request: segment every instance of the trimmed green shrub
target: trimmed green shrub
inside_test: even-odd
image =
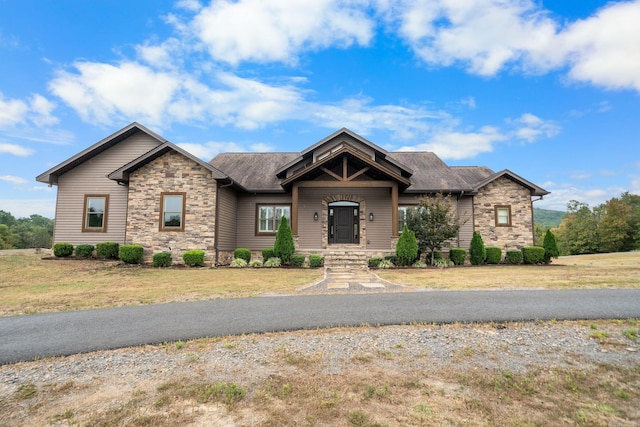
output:
[[[452,262],[456,265],[464,265],[466,258],[467,251],[465,249],[461,248],[451,248],[449,252],[449,257]]]
[[[379,265],[383,259],[378,257],[373,257],[375,258],[369,258],[368,261],[368,267],[373,268],[378,268],[379,266]]]
[[[309,265],[311,268],[315,268],[322,267],[324,264],[324,257],[320,255],[312,254],[310,255],[309,256]]]
[[[152,263],[153,267],[161,268],[166,267],[170,267],[172,264],[172,256],[170,252],[161,252],[153,255],[152,259]]]
[[[275,256],[280,258],[283,264],[289,264],[291,257],[295,251],[295,247],[292,232],[287,219],[284,215],[281,219],[276,235],[274,246],[274,250]]]
[[[230,267],[235,268],[243,268],[247,267],[248,263],[247,262],[244,258],[234,258],[231,263],[230,266]]]
[[[75,249],[75,255],[82,258],[90,258],[93,254],[93,252],[95,248],[93,245],[89,244],[80,244],[82,245],[78,245]]]
[[[263,261],[266,261],[271,258],[275,257],[275,253],[273,248],[265,248],[267,249],[263,249],[262,252]]]
[[[523,254],[521,251],[517,250],[508,250],[506,253],[506,260],[508,264],[512,264],[514,265],[523,263]]]
[[[392,266],[394,266],[398,265],[397,258],[398,257],[394,255],[384,256],[384,260],[387,261],[391,262]]]
[[[204,266],[204,256],[205,252],[202,250],[189,250],[184,252],[182,257],[185,264],[191,267]]]
[[[438,265],[438,262],[443,260],[442,253],[438,251],[434,251],[436,252],[429,254],[428,253],[425,259],[429,264],[434,266]]]
[[[407,226],[405,225],[401,235],[396,246],[396,256],[399,264],[403,266],[409,266],[416,260],[418,253],[418,244],[414,232],[409,230]]]
[[[378,268],[383,269],[388,269],[392,267],[394,267],[394,263],[389,259],[386,259],[386,258],[380,262],[378,266]]]
[[[544,262],[544,257],[545,251],[543,247],[533,246],[526,246],[521,249],[523,256],[523,262],[526,264],[538,264]]]
[[[128,264],[140,264],[143,262],[144,250],[142,246],[138,245],[123,245],[119,247],[119,259]]]
[[[486,248],[485,246],[486,254],[486,260],[487,264],[499,264],[502,260],[502,250],[500,247],[492,246],[487,246]]]
[[[115,242],[103,242],[96,244],[96,257],[104,259],[118,259],[119,251],[119,243]]]
[[[426,268],[427,266],[428,265],[424,262],[419,260],[412,264],[412,267],[417,268]]]
[[[249,266],[254,268],[258,268],[263,266],[263,262],[262,261],[258,259],[253,259],[249,264]]]
[[[71,255],[73,253],[74,247],[72,244],[64,242],[60,242],[55,244],[53,248],[53,252],[56,257],[67,257]]]
[[[552,230],[547,230],[543,242],[543,247],[545,250],[544,258],[544,262],[548,264],[551,262],[551,258],[558,258],[559,254],[559,249],[556,240],[555,235],[550,231]]]
[[[290,260],[291,266],[297,267],[301,267],[304,265],[305,257],[304,255],[296,254],[292,254]]]
[[[281,266],[281,262],[280,258],[276,257],[272,257],[263,263],[264,268],[265,267],[279,267]]]
[[[480,234],[474,231],[470,246],[469,255],[470,253],[470,261],[472,265],[478,265],[483,264],[486,258],[486,250],[482,238]]]
[[[249,249],[245,248],[236,248],[234,252],[234,258],[238,259],[242,259],[246,261],[246,263],[249,263],[251,259],[251,252]]]

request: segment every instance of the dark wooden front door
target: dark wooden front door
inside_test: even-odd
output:
[[[358,228],[359,208],[350,206],[336,206],[330,208],[329,216],[330,220],[329,235],[329,243],[342,244],[358,243]]]

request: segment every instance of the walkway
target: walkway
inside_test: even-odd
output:
[[[329,292],[333,293],[348,292],[379,292],[399,290],[405,288],[403,286],[391,283],[381,278],[366,268],[353,268],[325,267],[325,278],[316,283],[297,289],[303,292]]]

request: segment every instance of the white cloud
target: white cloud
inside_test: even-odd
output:
[[[197,157],[208,162],[218,154],[222,152],[246,152],[246,149],[234,142],[222,142],[210,141],[202,144],[192,143],[178,143],[177,145]]]
[[[10,213],[17,218],[23,218],[28,217],[33,214],[37,214],[49,218],[54,218],[55,214],[55,196],[47,199],[0,199],[0,209]]]
[[[17,176],[9,175],[2,175],[1,177],[0,175],[0,180],[12,183],[18,185],[23,185],[29,183],[27,182],[30,182],[23,178]]]
[[[531,143],[543,137],[551,138],[560,132],[560,128],[554,121],[544,120],[530,113],[526,113],[514,120],[507,120],[507,123],[512,124],[515,128],[511,135],[516,139]]]
[[[33,150],[28,148],[23,147],[19,145],[6,143],[0,143],[0,153],[7,153],[12,155],[25,157],[33,154]]]
[[[544,197],[543,200],[535,202],[535,207],[566,211],[568,202],[572,200],[576,200],[582,203],[586,203],[592,208],[604,203],[608,200],[619,195],[628,190],[621,187],[597,188],[588,188],[576,186],[573,184],[564,184],[546,183],[541,186],[552,193]]]
[[[15,99],[7,99],[6,101],[0,92],[0,128],[11,126],[24,122],[29,109],[27,105],[24,101]]]
[[[497,128],[489,126],[485,126],[477,132],[469,132],[443,131],[437,133],[431,137],[427,143],[420,144],[413,146],[405,146],[400,148],[400,151],[430,151],[435,153],[440,157],[444,159],[457,159],[472,158],[479,154],[492,151],[495,144],[507,139],[507,135],[500,132]]]
[[[55,108],[55,104],[38,94],[33,95],[29,98],[25,100],[17,99],[6,99],[0,92],[0,129],[5,129],[14,127],[20,125],[34,125],[38,127],[42,127],[58,123],[58,119],[51,114]]]
[[[222,0],[213,2],[207,7],[203,8],[190,24],[195,36],[205,44],[213,59],[233,64],[245,61],[268,62],[275,61],[288,63],[295,62],[300,51],[313,50],[335,46],[345,48],[354,44],[367,45],[373,36],[374,22],[363,12],[364,1],[316,0],[295,1],[287,0],[246,0],[234,1]]]

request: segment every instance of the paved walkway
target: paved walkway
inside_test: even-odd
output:
[[[399,290],[405,288],[403,286],[391,283],[379,277],[368,269],[354,269],[327,267],[325,270],[325,275],[322,281],[297,289],[302,292],[329,292],[333,293],[348,292],[381,292]]]

